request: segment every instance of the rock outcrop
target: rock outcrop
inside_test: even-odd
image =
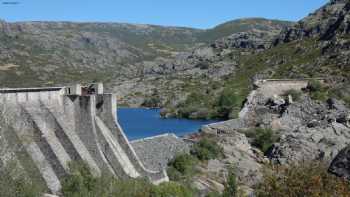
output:
[[[311,99],[307,93],[302,91],[308,86],[308,80],[260,80],[255,83],[256,89],[251,92],[242,110],[238,119],[235,119],[203,126],[201,132],[207,134],[217,136],[220,145],[224,148],[226,159],[220,162],[236,166],[238,178],[241,182],[250,187],[259,182],[261,175],[261,168],[264,163],[284,164],[290,164],[304,161],[317,160],[328,162],[334,158],[339,152],[342,149],[350,144],[350,128],[348,125],[350,111],[343,102],[336,99],[329,99],[325,102]],[[268,128],[273,130],[280,138],[264,153],[251,146],[251,140],[244,135],[249,131],[252,130],[260,131],[255,128]],[[286,94],[290,90],[297,91],[300,95],[296,98]]]
[[[350,146],[348,146],[340,151],[338,155],[335,157],[330,165],[329,170],[330,173],[335,174],[335,175],[346,179],[350,181]]]

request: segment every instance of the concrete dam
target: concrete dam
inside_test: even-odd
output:
[[[61,188],[61,181],[69,172],[68,164],[72,161],[85,161],[94,175],[99,176],[102,172],[107,172],[120,179],[125,179],[143,177],[148,178],[152,183],[156,184],[169,180],[165,171],[154,171],[146,169],[128,140],[118,122],[116,112],[117,104],[115,95],[103,93],[103,84],[92,84],[88,86],[78,85],[67,87],[12,89],[0,89],[0,167],[11,165],[19,168],[23,175],[30,178],[35,177],[44,183],[51,192],[57,194]]]

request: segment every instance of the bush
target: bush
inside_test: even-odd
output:
[[[272,169],[265,170],[263,180],[257,187],[256,192],[258,197],[274,197],[278,196],[291,197],[301,196],[316,197],[326,196],[333,197],[345,197],[349,196],[350,192],[350,187],[349,183],[344,180],[334,176],[327,173],[327,165],[322,163],[310,162],[308,163],[294,164],[287,167],[277,166],[273,166]]]
[[[248,138],[252,138],[252,145],[258,148],[263,152],[266,153],[271,146],[276,142],[277,142],[279,138],[277,134],[271,129],[256,128],[256,129],[249,130],[245,132],[245,133]]]
[[[154,185],[147,180],[143,179],[138,179],[120,180],[115,178],[108,174],[104,174],[100,177],[95,177],[90,174],[88,167],[85,163],[78,162],[70,164],[70,172],[71,174],[66,177],[62,185],[62,190],[63,196],[68,197],[117,197],[121,196],[134,197],[189,197],[195,195],[195,190],[189,187],[187,187],[178,183],[170,182],[161,184],[157,186]]]
[[[236,197],[238,192],[238,190],[236,180],[236,176],[233,168],[229,168],[227,181],[225,185],[225,188],[223,192],[223,197]]]
[[[219,192],[215,191],[211,191],[207,193],[205,197],[221,197],[222,196]]]
[[[223,157],[223,148],[218,145],[215,140],[213,140],[208,138],[204,138],[199,141],[199,142],[195,144],[191,150],[191,154],[198,158],[200,160],[208,160],[212,159],[219,158]]]
[[[308,83],[307,89],[310,93],[311,98],[315,100],[317,100],[324,101],[328,99],[328,88],[321,83],[321,82],[317,80],[313,80]]]
[[[292,97],[293,101],[299,101],[301,97],[302,93],[303,92],[293,89],[289,89],[291,90],[286,90],[288,91],[284,92],[283,96],[287,99],[289,95]]]
[[[232,89],[226,88],[222,91],[222,92],[218,100],[218,110],[220,117],[220,118],[227,119],[234,118],[239,111],[241,107],[243,99],[235,93]]]
[[[77,162],[75,163],[71,163],[69,164],[70,170],[70,175],[66,177],[63,181],[62,186],[62,192],[64,196],[71,197],[88,196],[92,193],[99,189],[97,185],[97,178],[93,177],[86,163]]]
[[[146,98],[142,104],[143,107],[153,108],[157,108],[160,107],[161,103],[160,98],[158,97],[148,97],[150,98]]]
[[[312,92],[315,92],[320,91],[324,88],[323,87],[322,83],[318,80],[312,80],[308,82],[307,89]]]
[[[41,195],[45,190],[41,184],[32,180],[28,180],[28,179],[22,176],[17,176],[19,177],[14,178],[15,171],[19,170],[12,167],[9,167],[11,166],[15,166],[15,164],[4,167],[2,166],[1,165],[0,176],[0,196],[9,197],[36,197]]]
[[[168,166],[169,166],[167,171],[170,179],[171,180],[177,181],[185,179],[195,174],[195,166],[197,163],[197,159],[192,156],[193,155],[186,154],[183,154],[176,156],[173,160],[169,162]]]
[[[169,182],[167,183],[163,183],[153,189],[151,197],[191,197],[196,196],[196,191],[188,187],[184,187],[183,185],[173,182]]]

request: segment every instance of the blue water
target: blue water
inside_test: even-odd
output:
[[[118,108],[117,112],[118,116],[118,120],[120,124],[127,136],[129,140],[133,140],[162,134],[167,133],[174,133],[178,136],[182,136],[182,135],[196,132],[203,125],[210,124],[216,121],[197,120],[177,119],[174,118],[170,119],[164,119],[160,117],[160,109],[127,108]]]

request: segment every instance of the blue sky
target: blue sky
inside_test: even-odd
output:
[[[328,2],[328,0],[0,0],[0,18],[9,21],[59,21],[102,22],[121,22],[151,24],[174,26],[183,26],[201,28],[209,28],[224,22],[238,18],[255,17],[296,21]],[[4,2],[20,2],[16,5],[4,4]]]

